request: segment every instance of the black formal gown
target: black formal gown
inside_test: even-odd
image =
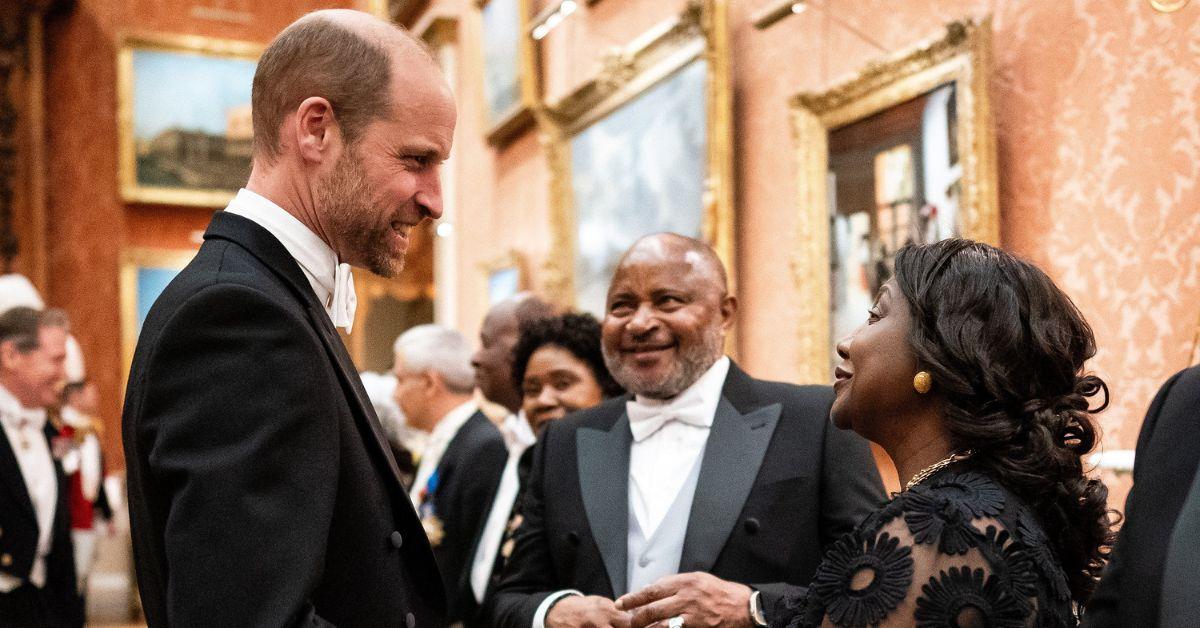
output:
[[[772,627],[848,626],[987,627],[1006,628],[1075,626],[1077,622],[1064,572],[1049,545],[1047,535],[1031,510],[1014,494],[987,475],[963,467],[970,462],[950,466],[897,497],[863,521],[856,531],[841,538],[826,554],[806,592],[784,598],[768,616]]]

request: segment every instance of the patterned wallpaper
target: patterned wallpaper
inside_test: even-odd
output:
[[[1003,244],[1043,267],[1074,299],[1094,327],[1101,350],[1091,365],[1111,386],[1112,406],[1100,416],[1107,449],[1133,448],[1146,407],[1163,381],[1187,365],[1200,318],[1200,77],[1200,2],[1171,15],[1157,13],[1143,0],[811,0],[809,9],[762,32],[749,25],[753,15],[774,4],[768,0],[730,4],[734,27],[735,89],[738,98],[739,260],[743,302],[742,359],[757,373],[789,380],[794,348],[780,342],[774,330],[788,323],[788,286],[768,270],[778,249],[767,245],[772,233],[791,232],[795,210],[794,189],[780,183],[796,178],[794,164],[780,161],[779,126],[787,124],[783,103],[794,92],[821,90],[853,75],[871,60],[886,57],[941,34],[945,23],[967,17],[994,16],[993,110],[997,126]],[[1122,504],[1124,488],[1116,487],[1113,505]]]
[[[1092,366],[1112,387],[1112,407],[1101,415],[1108,449],[1133,448],[1145,410],[1162,381],[1187,365],[1200,316],[1200,153],[1200,5],[1169,15],[1157,13],[1143,0],[1080,0],[1052,2],[1026,0],[998,3],[995,15],[995,100],[999,145],[1005,245],[1042,265],[1076,301],[1096,330],[1100,351]]]

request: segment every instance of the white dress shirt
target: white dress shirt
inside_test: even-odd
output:
[[[421,456],[414,483],[410,491],[410,500],[419,508],[421,504],[421,494],[433,473],[437,468],[450,442],[465,423],[476,412],[477,408],[474,401],[469,401],[454,408],[445,414],[431,433]]]
[[[473,557],[470,576],[470,583],[477,602],[482,602],[511,513],[520,489],[518,471],[519,461],[524,452],[537,441],[524,415],[524,411],[510,414],[505,420],[501,430],[508,446],[509,454],[495,497],[487,518]]]
[[[634,439],[630,449],[629,494],[634,515],[647,538],[653,536],[686,480],[688,473],[697,462],[705,447],[731,362],[723,356],[689,387],[671,400],[659,400],[637,397],[626,404]],[[545,617],[551,605],[561,597],[581,593],[572,590],[556,592],[544,600],[535,614],[532,628],[544,628]]]
[[[224,210],[253,221],[263,227],[281,242],[303,271],[319,301],[323,304],[335,326],[344,328],[347,333],[351,332],[356,306],[353,278],[349,264],[339,264],[337,256],[333,249],[294,216],[263,196],[243,188]]]
[[[39,533],[35,556],[28,580],[34,585],[40,588],[45,586],[46,572],[46,558],[51,550],[53,539],[53,524],[56,512],[58,496],[57,474],[45,432],[46,414],[44,409],[27,409],[4,387],[0,385],[0,422],[20,468],[27,491],[35,511]],[[0,572],[0,592],[9,592],[20,586],[23,580]]]
[[[634,514],[646,537],[652,537],[665,516],[705,447],[730,364],[728,357],[722,357],[691,386],[671,400],[656,400],[637,397],[626,405],[635,442],[631,444],[629,490]]]

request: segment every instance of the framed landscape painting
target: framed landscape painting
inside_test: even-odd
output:
[[[219,207],[224,205],[249,176],[253,133],[250,101],[252,82],[261,46],[250,43],[189,36],[140,36],[124,37],[119,52],[119,173],[123,200],[134,202]]]

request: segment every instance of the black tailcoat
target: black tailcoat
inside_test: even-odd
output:
[[[131,369],[122,421],[135,560],[146,617],[150,626],[426,626],[443,624],[445,597],[433,556],[359,376],[329,318],[297,263],[271,233],[244,217],[220,211],[213,217],[198,255],[166,288],[145,319]]]
[[[460,427],[448,445],[436,468],[439,480],[433,495],[434,509],[443,526],[444,536],[433,549],[449,599],[448,620],[452,622],[471,620],[479,610],[470,586],[470,572],[475,549],[496,493],[507,459],[507,448],[501,432],[482,412],[477,412]]]
[[[1164,580],[1164,565],[1171,552],[1189,551],[1188,547],[1171,544],[1172,532],[1186,511],[1185,505],[1200,463],[1200,367],[1193,367],[1176,374],[1162,386],[1148,410],[1137,441],[1133,474],[1134,484],[1126,502],[1125,519],[1102,579],[1088,604],[1084,624],[1090,628],[1158,625],[1160,598]],[[1200,540],[1192,539],[1189,578],[1194,590],[1196,564],[1200,563]],[[1196,617],[1200,623],[1200,599],[1191,595]]]
[[[50,616],[33,620],[27,617],[5,617],[6,614],[19,615],[21,611],[6,608],[0,602],[0,626],[28,627],[48,625],[54,628],[83,625],[81,601],[76,594],[76,573],[70,529],[69,494],[70,485],[58,460],[54,460],[57,485],[57,498],[50,552],[46,558],[46,577],[42,606]],[[4,431],[0,428],[0,572],[27,581],[35,558],[39,536],[37,516],[13,448]],[[57,431],[47,423],[45,433],[48,444],[57,436]]]
[[[830,387],[789,385],[753,379],[735,365],[731,365],[704,452],[682,552],[680,572],[709,572],[723,579],[748,584],[762,591],[764,608],[771,608],[779,597],[809,583],[821,558],[824,547],[848,531],[884,501],[882,486],[866,440],[831,425],[828,415],[833,397]],[[629,462],[632,439],[625,407],[627,395],[550,423],[535,447],[533,467],[521,503],[522,525],[516,535],[516,546],[487,610],[494,626],[529,628],[539,604],[553,591],[570,589],[611,598],[626,594]]]

